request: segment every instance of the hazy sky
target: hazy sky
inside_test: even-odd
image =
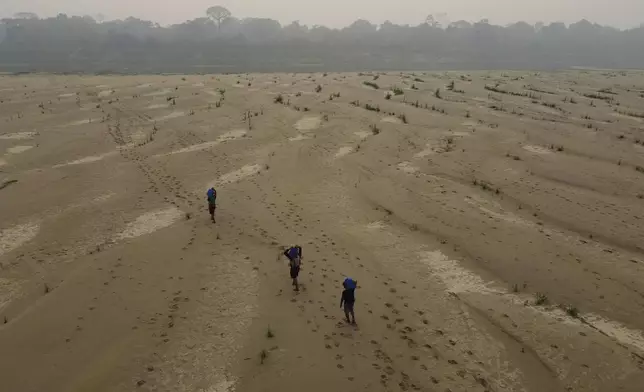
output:
[[[522,20],[532,23],[539,21],[549,22],[558,21],[569,23],[585,18],[592,21],[617,27],[635,27],[644,21],[644,0],[387,0],[195,0],[0,0],[0,16],[11,16],[16,12],[29,11],[38,13],[42,17],[65,13],[72,15],[95,15],[101,12],[110,19],[132,16],[155,21],[164,24],[177,23],[203,15],[208,6],[220,4],[227,7],[236,17],[266,17],[276,19],[285,24],[297,19],[304,24],[322,24],[334,27],[342,27],[359,18],[367,19],[373,22],[380,23],[386,20],[402,24],[419,24],[427,14],[445,13],[449,21],[463,19],[473,21],[488,18],[492,23],[501,24]]]

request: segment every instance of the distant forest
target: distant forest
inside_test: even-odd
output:
[[[103,21],[101,17],[59,15],[43,19],[32,13],[19,13],[0,22],[0,72],[166,73],[365,71],[392,70],[536,69],[541,70],[563,69],[575,66],[602,68],[644,68],[644,26],[626,30],[595,24],[585,20],[567,26],[562,23],[532,25],[520,22],[505,26],[492,25],[486,20],[475,22],[459,21],[443,26],[430,14],[423,23],[416,26],[400,25],[386,22],[378,26],[365,20],[358,20],[343,29],[333,29],[322,26],[309,27],[295,22],[285,26],[274,20],[261,18],[235,18],[226,8],[215,6],[208,9],[203,17],[170,26],[161,26],[153,22],[130,17],[124,20]]]

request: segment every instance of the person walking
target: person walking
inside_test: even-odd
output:
[[[290,276],[292,280],[292,284],[295,291],[299,291],[298,275],[300,271],[301,265],[302,253],[302,249],[299,245],[294,245],[285,250],[283,254],[289,259]]]
[[[216,223],[215,217],[216,203],[217,193],[214,187],[212,188],[211,188],[207,191],[208,209],[213,223]]]
[[[354,314],[355,294],[355,290],[357,286],[357,281],[350,278],[346,278],[343,283],[343,287],[344,289],[342,293],[340,307],[343,307],[347,323],[354,325],[356,325],[355,312]]]

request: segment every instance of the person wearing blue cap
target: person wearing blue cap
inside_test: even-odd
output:
[[[208,207],[212,222],[216,223],[215,217],[216,203],[217,192],[214,188],[210,188],[207,192]]]
[[[344,289],[342,293],[340,307],[344,306],[344,310],[347,323],[354,325],[356,324],[354,309],[355,299],[355,290],[357,286],[357,281],[350,278],[346,278],[343,283]]]

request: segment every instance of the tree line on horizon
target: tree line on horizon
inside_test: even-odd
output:
[[[178,24],[166,26],[132,17],[121,20],[106,21],[101,17],[59,15],[51,18],[39,18],[36,14],[25,12],[0,21],[0,71],[117,72],[213,72],[359,70],[416,69],[555,69],[579,66],[610,68],[644,68],[644,26],[623,30],[582,20],[568,26],[564,23],[534,24],[519,22],[504,26],[492,25],[486,19],[473,23],[462,20],[444,26],[431,14],[423,22],[414,26],[385,22],[380,25],[361,19],[344,28],[334,29],[318,25],[310,27],[296,22],[282,26],[278,21],[265,18],[236,18],[225,7],[215,6],[208,9],[204,16]]]

